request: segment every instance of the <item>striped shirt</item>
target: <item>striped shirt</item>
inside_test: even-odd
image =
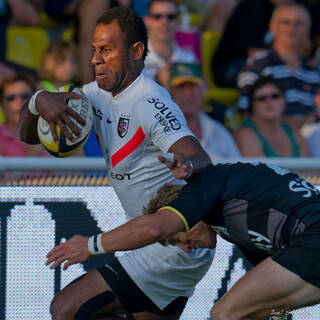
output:
[[[317,111],[314,101],[314,96],[319,87],[320,79],[320,74],[318,70],[314,69],[307,63],[306,59],[302,59],[300,68],[294,70],[292,69],[282,61],[279,55],[272,48],[270,50],[259,52],[253,56],[248,58],[246,63],[243,68],[238,77],[238,86],[241,92],[238,102],[238,109],[245,110],[249,108],[249,100],[247,95],[250,87],[261,76],[271,76],[279,81],[282,87],[284,88],[287,102],[287,107],[284,113],[286,115],[291,115],[302,116],[308,113]]]

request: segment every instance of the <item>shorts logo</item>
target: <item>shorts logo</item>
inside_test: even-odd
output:
[[[119,118],[118,127],[118,133],[121,138],[122,138],[127,134],[129,125],[129,120],[130,119],[121,117]]]

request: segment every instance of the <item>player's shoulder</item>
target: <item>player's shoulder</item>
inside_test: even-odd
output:
[[[169,107],[172,105],[176,106],[176,105],[168,91],[163,87],[158,84],[154,81],[150,79],[151,81],[144,83],[144,89],[138,101],[137,102],[138,106],[136,107],[141,108],[148,108],[153,107],[156,109],[161,109],[165,107],[163,106]]]
[[[92,91],[97,91],[101,90],[98,86],[97,81],[93,81],[89,83],[83,85],[82,90],[87,94]]]

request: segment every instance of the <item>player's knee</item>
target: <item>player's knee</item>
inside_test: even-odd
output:
[[[72,306],[65,300],[67,299],[62,299],[58,296],[55,296],[52,301],[50,305],[50,312],[52,319],[53,320],[62,320],[69,319],[73,318],[73,316],[75,312],[76,311],[72,310]]]
[[[235,312],[235,311],[230,308],[217,306],[217,307],[215,306],[211,311],[211,316],[212,320],[241,320],[242,318],[237,316]]]

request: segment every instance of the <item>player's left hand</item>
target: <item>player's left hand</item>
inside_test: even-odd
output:
[[[45,264],[46,266],[50,265],[49,269],[53,269],[61,265],[65,261],[63,268],[65,271],[69,266],[77,263],[82,262],[88,259],[92,256],[88,249],[88,237],[80,236],[81,235],[76,235],[71,238],[65,242],[61,243],[50,251],[46,256],[47,260]]]
[[[178,179],[185,179],[189,178],[192,174],[193,169],[191,161],[185,157],[182,153],[168,153],[164,155],[158,155],[158,158],[160,162],[164,163],[167,167],[171,169],[173,176]]]

